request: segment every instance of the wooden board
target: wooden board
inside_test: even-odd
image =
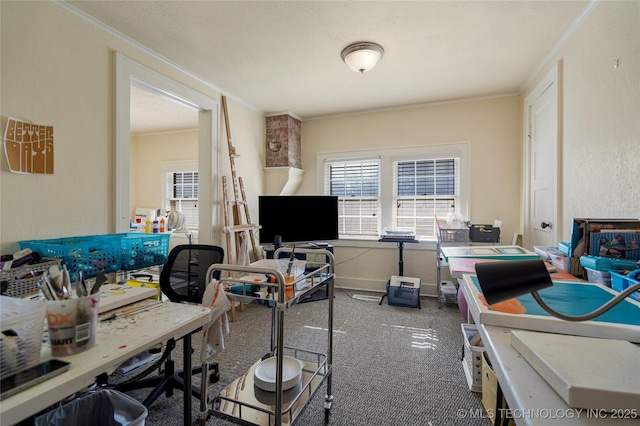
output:
[[[606,313],[590,321],[571,322],[558,319],[545,312],[529,294],[510,300],[516,303],[523,313],[516,314],[498,310],[498,305],[487,306],[483,301],[476,275],[464,275],[464,279],[461,287],[472,316],[477,323],[513,328],[592,337],[617,339],[640,343],[640,302],[627,298]],[[581,315],[592,311],[614,297],[618,293],[600,284],[574,280],[570,281],[554,281],[554,285],[539,291],[541,298],[553,309],[566,315]]]
[[[99,313],[101,313],[116,309],[148,298],[152,298],[158,295],[158,290],[153,288],[141,287],[133,287],[124,285],[112,284],[106,284],[102,286],[99,308]]]
[[[640,411],[640,348],[626,341],[573,336],[518,330],[511,330],[511,344],[562,398],[570,407],[611,411],[626,410]]]
[[[452,278],[460,278],[465,274],[475,274],[475,267],[476,263],[485,262],[492,262],[505,261],[505,259],[474,258],[463,257],[459,258],[453,257],[448,260],[450,273]],[[556,267],[548,262],[544,262],[550,275],[552,280],[568,280],[579,279],[576,277],[563,271],[558,271]]]
[[[453,258],[480,258],[491,259],[512,260],[517,259],[521,260],[530,259],[540,259],[539,255],[533,252],[527,250],[519,246],[442,246],[441,250],[446,260]]]

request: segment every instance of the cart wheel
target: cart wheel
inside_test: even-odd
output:
[[[209,382],[213,384],[214,383],[218,382],[220,380],[220,376],[219,372],[215,371],[209,375]]]

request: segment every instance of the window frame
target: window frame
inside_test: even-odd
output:
[[[376,157],[380,158],[380,230],[393,226],[395,213],[394,202],[395,198],[394,189],[394,162],[401,161],[412,161],[418,159],[432,159],[459,158],[459,198],[458,213],[469,218],[470,206],[470,141],[457,142],[423,145],[342,151],[336,151],[318,152],[316,156],[316,181],[318,194],[325,194],[325,161],[356,160],[360,159],[364,161]],[[348,238],[341,238],[341,241],[349,242],[350,241],[377,242],[378,238],[359,236],[352,236]],[[428,243],[435,242],[435,238],[420,241]]]
[[[199,197],[196,199],[183,199],[186,200],[197,200],[198,204],[200,201],[200,174],[198,168],[198,160],[185,160],[183,161],[165,161],[161,162],[162,195],[162,200],[163,208],[168,211],[171,210],[171,199],[175,200],[176,198],[172,196],[172,192],[173,186],[169,182],[170,180],[167,176],[168,174],[190,172],[198,173],[198,193]],[[196,223],[199,223],[199,209],[196,208],[196,213],[198,216]],[[198,226],[194,227],[190,227],[189,229],[198,232]]]
[[[334,158],[329,160],[323,161],[324,172],[323,173],[324,178],[323,195],[336,195],[339,199],[339,216],[341,207],[346,209],[345,203],[349,200],[348,194],[340,194],[332,193],[332,184],[334,181],[331,175],[332,166],[345,167],[345,176],[350,172],[349,168],[354,165],[363,166],[370,170],[375,169],[376,177],[376,185],[374,190],[375,194],[370,194],[362,193],[354,198],[359,200],[359,208],[368,201],[373,201],[376,211],[380,211],[380,162],[379,158],[358,158],[354,159],[346,158]],[[349,239],[352,238],[358,239],[363,238],[370,238],[374,235],[360,234],[347,234]],[[380,225],[380,215],[375,216],[376,230]],[[339,222],[339,226],[344,226],[344,221],[348,219],[344,216]],[[360,226],[365,216],[358,215]],[[368,192],[365,188],[361,188],[361,191]],[[345,184],[345,192],[349,191]],[[342,235],[342,229],[338,230]],[[362,185],[365,182],[361,180]],[[346,184],[346,178],[344,183]]]

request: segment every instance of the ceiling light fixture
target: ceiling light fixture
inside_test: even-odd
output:
[[[373,69],[383,55],[384,49],[378,44],[370,42],[358,42],[350,45],[343,49],[341,53],[342,59],[348,67],[354,71],[362,74]]]

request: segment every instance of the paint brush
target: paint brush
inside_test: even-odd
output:
[[[291,271],[293,266],[294,258],[295,246],[294,244],[291,252],[287,269],[286,273],[287,275],[291,275]]]

